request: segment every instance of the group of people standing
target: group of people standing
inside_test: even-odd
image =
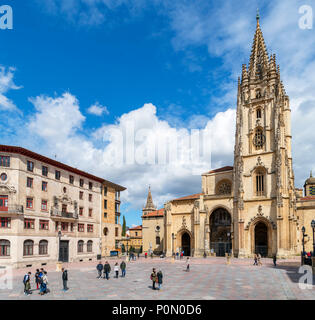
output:
[[[161,289],[163,281],[163,274],[161,270],[159,270],[156,274],[156,270],[157,269],[153,268],[150,278],[152,282],[152,289],[155,290],[157,289],[156,286],[157,283],[158,285],[158,290],[162,290]]]
[[[100,260],[98,264],[96,267],[96,268],[98,272],[98,279],[102,278],[102,274],[103,274],[103,278],[109,280],[109,275],[111,271],[111,267],[107,260],[104,265],[103,265]],[[121,261],[120,266],[119,265],[117,261],[114,266],[115,278],[118,278],[119,274],[119,270],[121,270],[121,277],[125,277],[126,273],[126,265],[125,261]]]
[[[35,278],[36,289],[39,290],[39,294],[42,295],[46,293],[47,293],[47,288],[48,282],[47,271],[46,271],[42,268],[40,269],[36,269]],[[27,272],[24,276],[23,280],[24,288],[24,293],[25,295],[29,295],[32,293],[31,290],[31,272]]]
[[[42,268],[40,269],[36,269],[35,276],[35,277],[36,290],[39,290],[39,295],[43,295],[49,292],[48,286],[48,282],[47,271],[46,271]],[[24,288],[24,294],[28,296],[32,293],[31,288],[31,272],[27,272],[24,276],[23,280]],[[68,271],[63,268],[62,269],[62,270],[63,292],[68,290],[67,284],[68,280]]]

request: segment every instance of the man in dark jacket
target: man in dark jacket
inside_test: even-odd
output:
[[[103,266],[100,260],[99,263],[96,268],[98,272],[98,278],[99,280],[102,276]]]
[[[66,271],[63,267],[62,269],[62,275],[63,287],[63,291],[67,291],[68,290],[67,283],[68,279],[68,275],[67,270]]]
[[[126,264],[123,260],[120,265],[120,268],[122,273],[122,277],[125,277],[126,273]]]
[[[106,261],[104,265],[104,280],[106,276],[107,281],[109,278],[109,274],[111,270],[111,268],[108,262]]]

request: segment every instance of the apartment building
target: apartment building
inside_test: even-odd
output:
[[[14,267],[39,266],[58,261],[68,262],[96,260],[101,253],[101,222],[103,183],[110,183],[103,179],[20,147],[0,145],[0,265],[10,265]]]
[[[102,231],[101,236],[101,248],[102,256],[106,257],[110,255],[110,251],[115,250],[120,250],[119,241],[121,237],[122,227],[120,221],[120,192],[126,190],[126,188],[108,181],[103,181],[102,200],[102,210],[101,227]]]

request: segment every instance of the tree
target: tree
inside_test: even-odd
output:
[[[122,234],[120,235],[125,236],[126,234],[126,223],[125,216],[123,216],[123,221],[122,230]]]

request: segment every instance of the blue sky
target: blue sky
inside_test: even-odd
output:
[[[1,41],[0,60],[0,129],[2,133],[1,144],[20,145],[50,157],[56,154],[59,160],[126,186],[128,190],[123,193],[123,212],[129,225],[141,223],[141,209],[146,200],[147,188],[151,185],[154,200],[158,208],[174,197],[200,192],[201,188],[200,173],[220,166],[233,164],[234,124],[237,80],[243,63],[248,63],[256,22],[256,8],[260,7],[262,27],[269,53],[276,53],[287,92],[291,99],[293,126],[293,145],[296,185],[301,187],[311,169],[315,169],[314,152],[315,143],[312,137],[312,126],[315,119],[314,63],[315,31],[299,29],[299,6],[307,4],[313,5],[311,1],[243,1],[241,5],[236,1],[214,1],[110,0],[38,0],[20,1],[6,0],[5,4],[12,5],[14,18],[13,30],[0,30]],[[197,166],[193,163],[178,163],[156,164],[140,163],[111,165],[111,153],[123,148],[114,138],[115,129],[124,130],[131,121],[138,130],[151,130],[145,139],[137,142],[138,154],[149,149],[156,137],[191,138],[191,129],[199,129],[205,132],[211,131],[211,154],[207,153]],[[185,151],[185,144],[179,143],[178,150]]]

